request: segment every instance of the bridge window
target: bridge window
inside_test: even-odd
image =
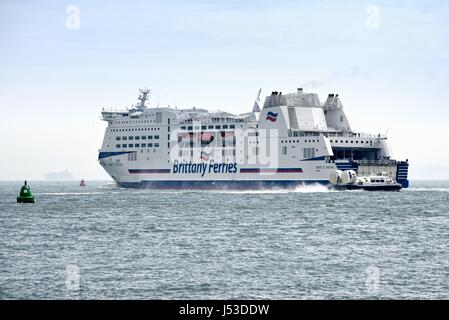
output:
[[[120,148],[122,146],[120,144],[116,144],[116,148]]]
[[[132,152],[128,153],[128,161],[136,161],[137,159],[137,152]]]
[[[303,157],[306,158],[314,158],[315,156],[315,148],[303,148]]]
[[[121,138],[122,137],[118,136],[116,138],[117,141],[121,140]]]

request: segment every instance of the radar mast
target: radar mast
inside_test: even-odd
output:
[[[148,98],[150,91],[149,89],[139,89],[140,94],[139,95],[138,99],[140,102],[137,107],[140,108],[146,108],[146,102],[148,99]]]

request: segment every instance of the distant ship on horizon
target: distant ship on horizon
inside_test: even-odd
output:
[[[45,180],[50,181],[69,181],[76,180],[68,170],[65,170],[60,172],[55,172],[47,173],[45,176]]]

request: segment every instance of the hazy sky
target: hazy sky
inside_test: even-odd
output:
[[[287,1],[152,1],[0,1],[0,176],[1,180],[24,179],[43,179],[46,173],[68,169],[76,178],[99,179],[108,178],[96,160],[106,124],[100,120],[101,107],[130,105],[136,102],[139,87],[149,86],[153,91],[150,104],[168,105],[182,107],[198,106],[240,113],[250,111],[259,87],[265,95],[273,91],[292,92],[302,85],[306,91],[319,93],[323,101],[330,92],[339,93],[353,129],[373,133],[388,133],[395,158],[410,160],[410,178],[449,178],[449,110],[447,100],[449,93],[449,1]],[[79,8],[79,26],[73,16]]]

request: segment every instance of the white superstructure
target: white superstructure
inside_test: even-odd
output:
[[[221,111],[212,112],[199,108],[186,109],[147,107],[146,102],[149,96],[149,90],[140,90],[139,104],[123,111],[103,110],[102,117],[108,124],[99,154],[99,162],[118,185],[126,187],[161,188],[246,188],[294,187],[306,183],[319,183],[328,184],[334,170],[355,170],[359,175],[384,173],[400,182],[404,188],[408,186],[407,174],[408,162],[392,160],[386,137],[382,135],[371,135],[352,131],[338,95],[330,93],[325,102],[321,103],[317,94],[304,92],[299,88],[297,92],[286,94],[274,92],[266,98],[261,109],[257,98],[251,112],[236,115]]]

